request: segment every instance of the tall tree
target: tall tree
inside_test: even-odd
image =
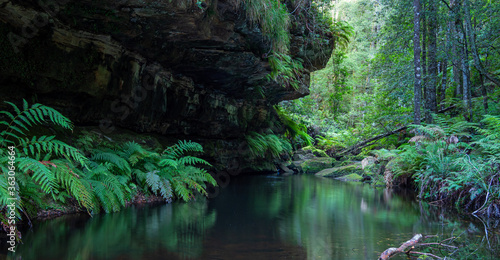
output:
[[[432,120],[431,113],[436,112],[436,90],[438,69],[437,58],[437,17],[437,12],[436,1],[429,1],[429,12],[425,13],[428,21],[428,37],[429,41],[428,46],[428,75],[427,79],[425,83],[426,113],[426,122],[430,123]]]
[[[500,80],[494,76],[489,73],[483,66],[479,56],[475,41],[474,32],[472,26],[470,11],[470,5],[468,0],[463,0],[464,14],[464,21],[465,25],[466,37],[470,45],[473,58],[474,62],[474,67],[485,77],[500,87]]]
[[[413,0],[414,22],[413,48],[414,56],[414,121],[417,125],[421,123],[421,113],[420,109],[421,103],[421,96],[422,74],[422,70],[420,58],[421,51],[420,46],[420,21],[421,11],[420,0]]]
[[[449,8],[450,10],[450,26],[451,36],[452,52],[451,57],[452,55],[453,69],[453,81],[455,84],[455,89],[454,98],[461,98],[462,96],[463,85],[462,82],[462,78],[461,59],[460,61],[461,53],[461,46],[459,40],[457,23],[459,25],[460,21],[459,15],[457,10],[459,9],[456,0],[450,0]]]
[[[422,39],[421,44],[421,57],[422,79],[422,92],[424,101],[425,101],[427,97],[426,94],[427,77],[428,73],[427,68],[427,31],[427,14],[426,10],[427,2],[426,0],[421,0],[420,4],[420,8],[421,24],[420,29],[421,27],[421,35]],[[424,102],[424,106],[424,110],[427,110],[427,102]]]
[[[461,65],[463,82],[463,90],[462,90],[464,106],[466,110],[466,116],[465,116],[467,120],[471,120],[472,118],[471,90],[469,63],[468,41],[467,36],[464,31],[462,21],[460,21],[458,32],[460,40],[462,44],[460,53],[461,55]]]

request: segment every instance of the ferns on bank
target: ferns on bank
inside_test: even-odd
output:
[[[454,119],[435,118],[437,123],[433,125],[414,125],[412,131],[417,135],[409,140],[415,145],[408,144],[390,152],[380,152],[379,157],[394,157],[395,166],[393,170],[397,174],[412,174],[418,186],[420,197],[431,200],[451,200],[459,207],[467,207],[472,211],[479,212],[489,209],[496,198],[500,195],[499,180],[498,176],[500,171],[498,164],[500,160],[500,117],[496,116],[486,115],[482,121],[482,128],[476,124]]]
[[[146,149],[134,142],[128,142],[114,149],[94,147],[95,142],[88,135],[84,143],[91,155],[88,159],[78,149],[59,140],[54,136],[41,135],[37,136],[32,134],[34,126],[54,126],[72,130],[73,126],[70,120],[52,108],[39,104],[29,105],[24,99],[22,109],[7,101],[14,112],[4,111],[0,112],[6,120],[0,121],[0,139],[1,143],[0,156],[0,211],[5,212],[9,197],[7,176],[9,157],[6,147],[10,147],[15,150],[16,188],[19,192],[15,195],[18,199],[16,215],[19,219],[23,213],[34,217],[40,208],[45,208],[53,201],[64,204],[75,202],[91,214],[100,211],[111,212],[120,210],[137,194],[138,188],[145,192],[159,195],[169,202],[176,197],[185,201],[191,200],[196,192],[206,195],[205,183],[218,185],[206,170],[196,167],[200,165],[211,166],[204,160],[189,154],[195,152],[203,152],[201,144],[189,141],[180,141],[160,154]],[[0,214],[0,222],[4,223],[8,220],[4,214]]]
[[[31,107],[26,100],[23,100],[23,104],[21,109],[11,102],[4,102],[12,107],[14,113],[7,111],[0,111],[0,115],[3,115],[5,120],[0,121],[1,130],[0,137],[2,151],[9,147],[15,151],[16,179],[17,188],[19,199],[19,206],[17,214],[20,216],[20,211],[30,214],[36,213],[36,207],[44,204],[42,199],[45,194],[57,198],[61,191],[68,187],[57,178],[70,174],[69,171],[63,171],[57,168],[55,164],[48,159],[54,157],[66,160],[70,163],[74,163],[86,167],[87,158],[77,149],[61,141],[56,140],[54,136],[34,136],[31,132],[35,126],[54,126],[72,130],[73,126],[70,120],[54,109],[40,104],[33,104]],[[7,161],[8,155],[5,151],[0,154],[0,161]],[[0,208],[5,208],[5,196],[0,201],[1,203]],[[2,167],[1,170],[3,174],[7,174],[7,169]],[[84,201],[83,205],[88,205]],[[5,195],[1,191],[0,194]]]

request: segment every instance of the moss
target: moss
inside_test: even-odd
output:
[[[322,157],[320,158],[315,158],[308,160],[304,161],[300,166],[302,168],[303,172],[309,174],[313,174],[325,169],[333,167],[336,162],[335,159],[331,158],[326,158]]]
[[[360,164],[349,164],[351,165],[337,167],[326,169],[323,170],[315,174],[318,176],[325,177],[337,177],[346,175],[354,173],[360,175],[364,172],[363,171]]]
[[[329,157],[326,153],[326,152],[320,149],[318,149],[312,146],[307,146],[303,148],[301,148],[305,151],[311,151],[315,156],[320,157]]]
[[[360,181],[364,178],[363,177],[355,173],[354,173],[341,177],[337,178],[338,180],[347,181]]]

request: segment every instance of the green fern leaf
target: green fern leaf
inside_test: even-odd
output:
[[[12,106],[14,109],[16,113],[16,114],[20,114],[21,112],[17,106],[11,102],[6,101],[4,102]]]
[[[206,165],[211,166],[208,162],[202,159],[196,157],[190,156],[185,156],[183,157],[178,159],[177,162],[180,165],[187,165],[202,164]],[[165,166],[160,163],[160,165],[163,166]]]
[[[56,185],[54,174],[44,165],[38,161],[34,159],[25,157],[17,158],[18,162],[18,166],[24,173],[28,173],[32,172],[32,177],[34,181],[40,184],[42,189],[47,193],[52,193]]]
[[[8,116],[12,122],[13,120],[14,122],[15,118],[10,112],[6,111],[0,111],[0,114],[4,114]]]

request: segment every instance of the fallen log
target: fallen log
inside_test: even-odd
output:
[[[406,253],[405,250],[409,247],[413,247],[419,243],[423,238],[422,234],[417,234],[411,239],[403,243],[400,247],[396,248],[390,248],[384,251],[379,258],[379,260],[386,260],[395,255],[401,253]]]
[[[406,130],[409,126],[403,126],[399,128],[398,129],[381,134],[361,142],[349,148],[347,148],[339,152],[338,155],[341,155],[352,152],[370,145],[374,142],[378,140],[386,137],[399,132]],[[452,105],[448,107],[437,111],[437,113],[443,113],[456,108],[456,105]]]
[[[409,126],[404,126],[395,130],[382,134],[376,136],[361,142],[349,148],[343,150],[338,153],[338,155],[341,155],[352,152],[359,149],[363,148],[370,145],[374,142],[378,140],[396,133],[406,130],[408,127]]]

